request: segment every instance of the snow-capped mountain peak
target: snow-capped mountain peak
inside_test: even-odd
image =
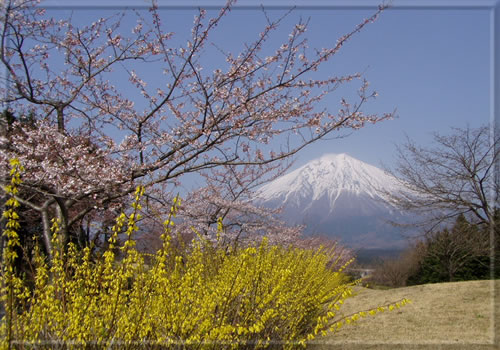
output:
[[[378,230],[384,230],[386,237],[390,230],[383,223],[401,213],[389,202],[384,193],[404,190],[399,180],[382,170],[343,153],[341,154],[327,154],[317,159],[313,160],[301,167],[261,187],[256,194],[256,200],[258,204],[268,207],[283,207],[283,218],[291,223],[300,224],[306,224],[311,232],[321,233],[338,237],[342,237],[348,241],[358,237],[369,235],[374,240]]]
[[[280,198],[285,202],[302,199],[316,200],[326,195],[331,201],[332,208],[342,192],[347,192],[358,195],[366,195],[374,199],[378,198],[382,199],[382,191],[386,190],[391,191],[399,187],[397,180],[379,168],[360,161],[344,153],[339,154],[328,154],[316,159],[262,187],[258,192],[258,197],[264,201]]]

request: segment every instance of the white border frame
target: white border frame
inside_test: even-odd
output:
[[[237,8],[260,8],[261,4],[270,9],[275,8],[289,8],[292,6],[299,8],[354,8],[359,9],[364,8],[369,9],[377,8],[380,4],[388,1],[378,0],[305,0],[239,0],[234,7]],[[454,8],[471,9],[479,9],[477,8],[489,9],[494,8],[498,2],[497,0],[390,0],[392,8],[417,9],[429,8],[448,9]],[[44,8],[124,8],[128,7],[141,8],[146,8],[150,6],[151,0],[46,0],[42,2]],[[226,2],[222,0],[157,0],[158,8],[195,8],[199,7],[208,8],[221,8]]]
[[[382,3],[391,2],[391,9],[403,9],[407,10],[422,9],[461,9],[465,10],[482,9],[490,9],[490,122],[492,139],[500,132],[500,0],[395,0],[391,1],[375,0],[261,0],[261,2],[254,0],[241,0],[233,7],[242,9],[249,8],[260,8],[262,2],[267,9],[275,9],[295,7],[299,9],[312,8],[339,9],[375,9]],[[349,344],[331,343],[332,347],[344,349],[355,348],[365,345],[387,348],[427,348],[432,349],[436,347],[450,349],[466,349],[470,346],[491,349],[500,345],[500,290],[495,290],[493,279],[490,285],[493,297],[491,301],[492,315],[491,327],[493,332],[492,343],[484,344],[382,344],[363,343],[359,344]],[[151,4],[151,0],[46,0],[41,2],[41,6],[48,9],[107,9],[148,8]],[[222,0],[157,0],[158,8],[221,8],[226,2]],[[494,176],[500,179],[500,164],[496,164]],[[0,73],[0,78],[7,76],[7,72],[4,68]],[[490,241],[494,242],[493,230]]]

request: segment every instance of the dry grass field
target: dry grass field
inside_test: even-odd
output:
[[[500,327],[500,280],[494,281],[474,281],[431,284],[385,290],[377,290],[358,287],[356,296],[348,300],[342,310],[345,315],[407,297],[413,302],[404,307],[359,320],[357,324],[344,327],[339,332],[328,335],[310,347],[314,349],[429,349],[499,349]],[[495,345],[495,334],[498,334]]]

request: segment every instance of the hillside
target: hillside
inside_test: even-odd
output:
[[[342,329],[338,332],[323,338],[322,343],[310,347],[314,349],[440,349],[500,349],[492,345],[494,334],[493,314],[496,309],[496,333],[500,335],[500,280],[492,281],[474,281],[430,284],[387,290],[376,290],[358,287],[358,295],[348,300],[342,310],[346,314],[397,300],[404,297],[409,298],[413,302],[400,309],[363,319],[356,324]],[[494,296],[496,289],[496,305]]]

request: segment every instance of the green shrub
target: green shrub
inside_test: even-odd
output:
[[[480,227],[469,222],[464,215],[459,215],[451,228],[445,228],[429,235],[425,241],[420,243],[420,261],[418,261],[417,268],[409,276],[407,281],[409,285],[418,284],[483,279],[487,279],[500,276],[498,268],[490,272],[491,265],[490,248],[490,232],[488,227]]]

